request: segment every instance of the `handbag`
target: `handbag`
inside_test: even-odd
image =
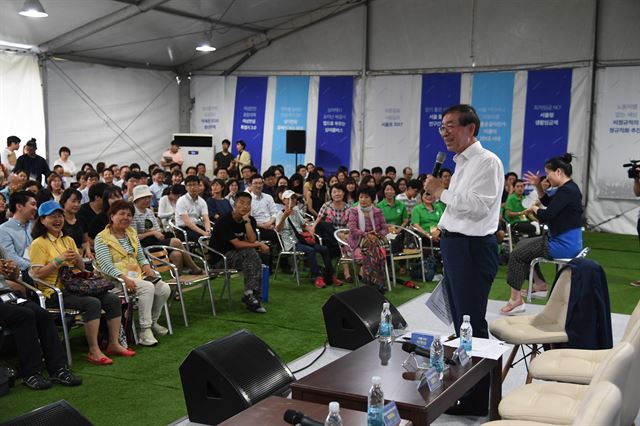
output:
[[[63,294],[69,295],[86,296],[100,296],[114,288],[113,282],[107,279],[99,277],[90,272],[75,272],[69,267],[65,265],[60,268],[58,274],[59,279],[63,286]]]
[[[299,243],[306,245],[313,246],[317,244],[315,236],[311,233],[307,231],[298,232],[289,217],[287,219]]]

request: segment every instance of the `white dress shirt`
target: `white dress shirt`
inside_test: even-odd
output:
[[[263,193],[258,197],[255,193],[250,193],[252,197],[251,210],[251,216],[255,219],[258,224],[264,223],[274,219],[279,211],[273,199],[269,194]]]
[[[471,236],[483,236],[495,233],[498,228],[502,192],[504,187],[504,170],[501,160],[492,152],[483,148],[479,141],[476,141],[462,152],[453,158],[456,163],[455,172],[452,176],[449,189],[443,191],[440,198],[447,206],[439,222],[438,227],[445,230]]]
[[[201,218],[208,215],[208,210],[206,202],[199,195],[195,200],[188,194],[184,194],[176,201],[175,216],[175,224],[179,227],[184,227],[186,226],[180,215],[187,214],[193,223],[197,225],[203,223]]]

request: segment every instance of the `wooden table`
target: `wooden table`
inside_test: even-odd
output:
[[[283,415],[287,409],[291,409],[302,412],[306,416],[310,417],[323,423],[328,413],[328,405],[317,404],[310,402],[289,399],[273,396],[263,400],[221,423],[220,425],[288,425],[283,419]],[[367,421],[367,417],[366,412],[356,411],[340,407],[340,412],[344,425],[366,425]],[[413,423],[402,420],[400,426],[411,426]]]
[[[401,363],[409,356],[402,350],[400,342],[392,344],[391,357],[385,366],[381,365],[379,354],[380,345],[378,341],[373,341],[292,384],[292,398],[305,401],[327,404],[331,401],[338,401],[341,407],[367,412],[367,394],[371,386],[371,377],[375,375],[382,377],[382,388],[386,401],[396,401],[401,417],[412,421],[414,425],[428,425],[458,400],[481,379],[487,374],[491,373],[491,387],[489,415],[491,420],[499,420],[498,405],[501,399],[501,376],[502,358],[495,360],[473,357],[471,364],[465,367],[457,366],[449,366],[444,375],[444,387],[431,393],[426,386],[421,391],[417,391],[417,382],[403,378],[404,370]],[[445,355],[451,358],[453,349],[445,346]]]

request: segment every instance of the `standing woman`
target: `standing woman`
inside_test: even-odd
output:
[[[571,178],[572,172],[572,155],[568,153],[564,155],[552,158],[545,163],[545,170],[548,182],[557,189],[551,197],[544,191],[539,175],[528,172],[524,176],[526,181],[535,187],[541,202],[547,209],[535,205],[523,212],[523,214],[534,213],[541,223],[546,223],[549,230],[547,234],[542,236],[522,239],[518,244],[510,256],[507,268],[507,282],[511,288],[511,296],[509,302],[501,309],[501,313],[507,315],[525,311],[525,306],[520,291],[525,279],[529,277],[529,265],[534,258],[543,257],[548,259],[561,258],[573,258],[582,250],[582,197],[580,189]],[[546,284],[528,283],[534,286],[535,291],[546,291]]]
[[[124,280],[127,290],[131,294],[136,294],[138,299],[138,312],[140,329],[139,338],[139,343],[144,346],[153,346],[159,343],[153,334],[166,335],[169,330],[157,323],[162,308],[170,294],[169,285],[163,281],[155,281],[155,275],[143,253],[137,232],[133,229],[131,225],[135,210],[133,204],[119,199],[113,203],[108,211],[109,223],[103,232],[98,234],[95,241],[95,247],[97,262],[103,272],[111,276]]]
[[[35,222],[32,231],[33,241],[30,247],[29,254],[31,265],[31,272],[33,276],[59,288],[64,289],[63,285],[60,281],[58,275],[59,269],[63,266],[73,267],[84,271],[84,263],[72,238],[63,235],[62,230],[64,223],[63,209],[57,201],[47,201],[38,208],[38,218]],[[97,365],[108,365],[114,362],[101,351],[97,341],[101,312],[104,309],[107,322],[109,344],[106,350],[107,354],[129,357],[134,356],[135,352],[120,345],[119,340],[121,321],[121,311],[119,297],[112,293],[107,292],[99,296],[82,296],[70,294],[63,294],[63,299],[65,306],[79,310],[82,314],[84,322],[85,336],[89,347],[88,362]],[[52,289],[44,288],[42,290],[49,306],[59,306],[55,300],[56,294]]]
[[[325,185],[325,181],[323,177],[317,177],[312,183],[310,191],[306,193],[305,199],[305,203],[307,208],[307,212],[316,217],[318,216],[318,212],[327,200],[327,190]]]
[[[59,165],[63,167],[63,179],[66,185],[64,186],[70,187],[71,182],[75,181],[75,177],[78,170],[72,160],[70,160],[70,148],[64,146],[59,149],[59,158],[54,162],[54,166]]]
[[[52,172],[47,178],[47,188],[51,193],[55,201],[60,201],[60,198],[64,190],[62,178],[58,175]]]
[[[65,234],[73,239],[77,247],[82,247],[83,257],[93,259],[93,255],[91,251],[91,241],[88,235],[88,226],[82,217],[77,214],[80,208],[82,195],[78,190],[71,188],[67,188],[62,194],[59,202],[63,209],[65,225],[63,229]]]

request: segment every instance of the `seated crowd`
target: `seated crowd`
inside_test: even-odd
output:
[[[139,344],[153,347],[168,330],[157,322],[172,289],[156,276],[142,248],[157,245],[188,249],[188,244],[202,242],[227,259],[227,266],[241,272],[245,278],[242,301],[251,312],[266,313],[260,297],[263,265],[273,268],[272,258],[280,250],[302,252],[310,271],[312,284],[318,288],[355,281],[346,264],[340,280],[332,264],[347,251],[360,266],[359,280],[384,292],[386,286],[387,248],[396,252],[404,250],[403,227],[411,227],[430,248],[439,243],[438,222],[446,206],[423,188],[427,175],[414,176],[411,167],[405,167],[399,177],[394,167],[350,170],[340,165],[332,175],[311,163],[297,166],[295,173],[287,178],[281,165],[272,165],[260,173],[251,163],[244,141],[237,142],[240,154],[234,159],[228,150],[230,141],[223,141],[223,156],[217,154],[212,178],[208,176],[205,163],[182,170],[183,160],[176,142],[163,155],[159,165],[153,163],[145,173],[137,163],[126,165],[85,164],[77,171],[67,147],[61,148],[52,172],[35,156],[35,144],[14,164],[2,164],[0,200],[0,293],[10,291],[28,298],[25,288],[15,281],[40,284],[49,306],[57,306],[57,294],[51,287],[62,288],[64,305],[81,311],[89,351],[87,361],[100,366],[114,363],[110,356],[134,357],[135,352],[120,339],[122,311],[119,297],[110,291],[97,296],[79,295],[66,292],[60,278],[65,270],[83,271],[92,261],[106,276],[123,280],[128,293],[137,297]],[[15,328],[23,343],[18,344],[23,381],[31,389],[45,389],[55,382],[74,386],[82,382],[68,370],[53,322],[36,303],[29,301],[22,305],[0,305],[0,325]],[[524,208],[524,183],[511,173],[506,175],[503,222],[519,233],[532,237],[540,232],[535,208]],[[178,269],[202,275],[203,267],[178,250],[170,252],[170,260]],[[519,290],[523,258],[514,256],[519,261],[512,286],[515,290],[506,312],[521,306]],[[98,330],[102,310],[109,328],[105,350],[98,345]],[[545,202],[544,179],[530,174],[526,180],[535,185],[538,194]],[[442,168],[439,176],[447,189],[453,172]],[[219,267],[221,256],[208,256],[211,268]],[[43,354],[50,379],[41,375]],[[554,175],[550,183],[567,182]],[[555,163],[546,172],[556,174]],[[291,271],[291,266],[285,262],[282,269]],[[6,145],[17,143],[12,136]],[[410,287],[412,282],[397,281]],[[39,184],[44,177],[48,186]]]

